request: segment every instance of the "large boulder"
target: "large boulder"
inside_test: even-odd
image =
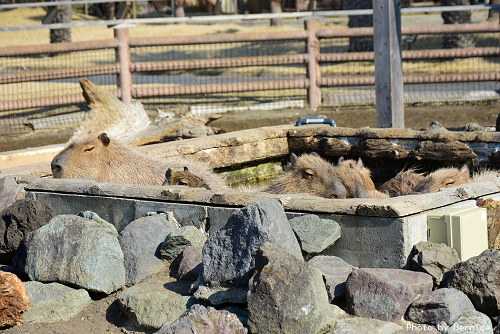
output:
[[[330,302],[341,301],[344,299],[346,287],[346,282],[349,275],[356,268],[349,264],[339,257],[333,256],[318,255],[309,260],[308,263],[320,270],[323,276],[327,290],[329,299]]]
[[[181,315],[178,319],[171,323],[165,323],[156,334],[190,334],[194,333],[213,334],[246,334],[248,331],[242,324],[236,315],[224,310],[217,310],[212,307],[206,307],[199,304],[195,304],[187,311]]]
[[[91,303],[91,299],[87,291],[83,289],[76,289],[57,283],[45,283],[30,281],[25,283],[31,303],[31,307],[28,311],[24,313],[24,322],[49,323],[53,323],[61,321],[69,320],[81,311]]]
[[[476,311],[472,311],[463,314],[450,326],[442,333],[447,334],[460,334],[464,333],[473,334],[493,334],[493,326],[491,321],[489,317],[481,312]]]
[[[463,313],[475,311],[474,307],[469,299],[464,293],[459,290],[451,288],[442,288],[423,294],[414,302],[409,307],[407,313],[407,318],[412,321],[418,323],[422,323],[434,325],[445,323],[449,326],[455,322]]]
[[[166,263],[159,258],[159,247],[165,240],[169,234],[179,229],[175,222],[170,222],[166,214],[158,214],[150,216],[143,217],[129,223],[120,233],[118,238],[123,254],[126,273],[126,284],[135,284],[150,274],[166,269]]]
[[[182,252],[181,257],[177,271],[175,275],[176,279],[178,280],[193,281],[191,282],[197,281],[198,277],[202,275],[202,247],[187,246]]]
[[[144,281],[127,289],[121,293],[118,299],[120,307],[131,320],[138,326],[148,329],[159,329],[164,323],[169,324],[183,314],[194,302],[194,298],[166,288],[166,284],[160,283],[156,281]]]
[[[278,246],[270,243],[264,243],[257,254],[256,265],[256,270],[251,280],[248,295],[248,309],[249,313],[248,326],[251,333],[284,333],[291,334],[316,333],[325,332],[334,328],[336,321],[334,306],[329,303],[322,276],[319,270],[285,251]]]
[[[333,245],[341,236],[341,232],[340,225],[336,222],[330,219],[320,219],[317,215],[309,214],[292,218],[289,222],[298,239],[302,250],[307,258],[321,253],[325,250]]]
[[[172,262],[182,253],[184,249],[188,246],[202,247],[207,239],[205,233],[199,229],[193,226],[183,226],[170,234],[161,246],[160,253],[160,257],[165,260]]]
[[[456,264],[460,262],[460,259],[456,250],[443,243],[421,242],[413,246],[411,262],[412,270],[421,271],[427,273],[432,276],[434,283],[434,287],[438,287],[440,284],[444,274],[450,270]]]
[[[256,201],[231,215],[226,225],[211,235],[203,247],[203,283],[209,287],[226,287],[237,288],[244,292],[248,289],[248,282],[254,271],[255,265],[255,255],[264,242],[270,242],[281,246],[287,252],[302,260],[301,249],[288,221],[282,206],[276,199],[266,198]]]
[[[335,329],[330,333],[335,334],[352,334],[359,333],[382,334],[392,334],[397,333],[403,329],[401,326],[393,322],[384,321],[376,319],[367,318],[359,317],[351,317],[349,318],[338,319]]]
[[[477,311],[484,313],[491,317],[497,317],[500,313],[500,250],[488,249],[476,257],[471,258],[454,266],[445,276],[441,285],[443,287],[449,287],[458,289],[465,293],[470,299]]]
[[[30,280],[34,280],[42,282],[58,282],[83,288],[93,292],[100,292],[108,294],[122,287],[125,283],[125,272],[123,256],[117,237],[116,229],[110,224],[104,225],[96,221],[73,215],[61,215],[55,217],[47,224],[35,231],[28,233],[16,253],[15,258],[16,266],[27,274]]]
[[[349,276],[346,283],[346,299],[349,312],[357,316],[373,318],[386,321],[397,321],[401,319],[409,305],[421,294],[431,291],[433,286],[432,278],[429,274],[398,269],[368,268],[361,268],[353,271]]]
[[[8,272],[0,271],[0,328],[12,326],[22,323],[23,315],[22,313],[30,308],[30,300],[28,296],[26,288],[22,281],[14,274]]]

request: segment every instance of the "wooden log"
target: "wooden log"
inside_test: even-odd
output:
[[[385,139],[365,139],[353,146],[352,150],[355,155],[362,158],[375,159],[403,159],[408,157],[409,153],[405,148],[399,145],[392,143]]]
[[[425,160],[448,161],[453,162],[460,161],[462,162],[475,160],[477,156],[472,149],[462,142],[456,141],[445,142],[423,141],[414,148],[409,155],[417,160]]]

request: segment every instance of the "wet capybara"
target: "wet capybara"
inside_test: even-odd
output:
[[[401,171],[394,177],[390,179],[381,185],[379,189],[382,192],[387,193],[391,197],[403,196],[410,194],[413,190],[421,181],[425,179],[424,173],[417,173],[414,168],[409,168],[411,169]]]
[[[284,170],[284,172],[273,181],[264,191],[271,193],[293,194],[296,193],[306,193],[315,196],[330,198],[346,198],[346,190],[339,179],[335,176],[335,167],[331,164],[316,154],[303,154],[299,157],[292,153],[290,157],[291,162]]]
[[[413,190],[414,192],[425,193],[436,192],[443,188],[451,187],[456,186],[462,184],[471,182],[471,180],[468,167],[465,165],[459,169],[457,168],[442,168],[435,171],[426,176]]]
[[[52,160],[51,167],[54,178],[90,178],[99,182],[107,182],[128,183],[144,185],[162,185],[165,178],[165,171],[171,168],[176,170],[183,169],[184,166],[188,166],[191,172],[206,181],[210,188],[219,190],[227,188],[223,180],[204,165],[197,161],[185,159],[179,157],[164,159],[154,158],[141,153],[115,140],[111,140],[104,132],[97,137],[90,137],[72,142]]]
[[[188,167],[185,166],[183,171],[173,171],[170,167],[165,174],[165,180],[162,186],[171,185],[182,185],[190,187],[201,188],[205,188],[210,190],[210,186],[200,177],[190,172]]]
[[[368,190],[375,190],[375,185],[372,186],[373,182],[369,175],[369,169],[367,174],[366,171],[362,171],[362,169],[367,169],[363,167],[361,159],[357,161],[349,159],[345,160],[342,156],[338,161],[335,171],[338,177],[346,188],[346,194],[347,198],[368,198]],[[372,183],[366,181],[366,174]],[[373,189],[367,189],[364,183],[368,184],[369,188]]]

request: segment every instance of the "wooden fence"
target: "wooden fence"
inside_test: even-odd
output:
[[[0,58],[47,54],[67,53],[78,51],[115,49],[116,62],[112,64],[43,70],[27,70],[9,73],[5,71],[0,74],[0,85],[92,76],[99,75],[117,75],[117,95],[128,104],[132,98],[140,99],[144,97],[236,92],[247,92],[265,90],[307,89],[309,106],[314,109],[321,105],[321,89],[326,87],[373,85],[375,81],[374,76],[334,76],[322,75],[322,65],[340,62],[374,61],[374,52],[320,53],[322,41],[331,39],[373,36],[373,28],[329,29],[319,29],[315,21],[307,21],[303,31],[254,33],[222,34],[195,36],[176,36],[156,38],[130,38],[126,28],[115,29],[115,38],[111,40],[0,48]],[[253,81],[188,85],[163,85],[152,87],[134,87],[132,80],[132,73],[180,70],[229,68],[273,65],[304,65],[307,69],[305,77],[297,79],[282,79],[267,81]],[[296,41],[304,43],[304,52],[299,54],[228,58],[145,62],[132,62],[130,55],[132,48],[151,46],[193,45],[246,42],[262,42],[264,41]],[[403,60],[419,60],[482,57],[500,57],[500,46],[460,49],[408,50],[402,52]],[[452,73],[439,75],[433,74],[420,74],[404,75],[403,80],[405,84],[421,83],[440,83],[486,81],[500,81],[500,64],[494,71],[482,72]],[[414,26],[402,28],[402,35],[420,35],[470,33],[500,33],[500,24],[495,22],[490,23],[434,26]],[[84,101],[83,96],[71,95],[9,100],[0,101],[0,111],[5,111],[79,103]]]

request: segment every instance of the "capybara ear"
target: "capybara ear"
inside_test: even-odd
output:
[[[101,133],[98,137],[99,141],[100,139],[101,141],[104,145],[105,146],[107,147],[109,145],[110,141],[110,140],[106,133]]]
[[[319,157],[319,154],[316,152],[311,152],[311,155],[318,157]]]
[[[470,172],[468,166],[464,164],[461,168],[460,171],[465,178],[469,178],[470,176]]]
[[[344,157],[340,156],[342,157],[339,157],[337,164],[342,163],[340,162],[344,161]]]
[[[292,154],[291,152],[290,157],[291,166],[295,166],[297,162],[298,159],[297,154],[296,156],[293,152]]]
[[[185,170],[186,172],[190,170],[189,169],[186,165],[184,168],[184,172]]]
[[[361,158],[358,158],[357,162],[357,166],[359,167],[363,167],[363,163]]]
[[[172,175],[172,169],[170,168],[168,168],[165,174],[166,178],[168,181],[170,183]]]

